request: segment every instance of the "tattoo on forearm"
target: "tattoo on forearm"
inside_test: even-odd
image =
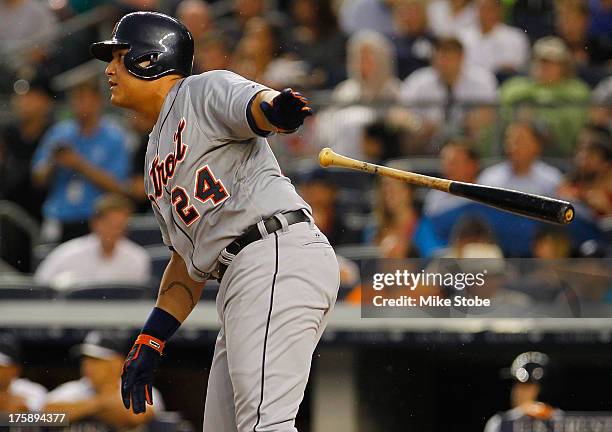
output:
[[[178,281],[172,281],[165,287],[160,291],[160,295],[164,295],[172,289],[172,288],[177,287],[184,289],[188,295],[190,299],[192,309],[196,304],[193,293],[190,287],[183,283]]]

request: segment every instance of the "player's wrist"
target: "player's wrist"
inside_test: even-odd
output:
[[[142,329],[141,333],[156,339],[163,343],[164,343],[171,338],[181,325],[181,322],[172,315],[159,307],[155,307],[150,314]]]
[[[247,105],[246,114],[247,122],[252,131],[259,136],[266,137],[270,135],[272,131],[262,129],[258,126],[257,121],[254,114],[254,104],[257,99],[257,94],[250,99]],[[262,112],[262,115],[265,119],[265,116]]]

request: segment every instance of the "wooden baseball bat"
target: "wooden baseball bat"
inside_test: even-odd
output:
[[[401,170],[353,159],[336,153],[329,148],[324,148],[319,154],[319,162],[322,167],[340,167],[358,170],[393,178],[419,186],[435,189],[485,204],[500,209],[543,221],[561,224],[569,224],[574,218],[574,209],[571,203],[564,201],[507,189],[448,180]]]

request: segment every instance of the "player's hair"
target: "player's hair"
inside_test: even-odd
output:
[[[94,209],[94,218],[100,217],[111,211],[123,211],[131,214],[134,210],[134,206],[131,200],[121,195],[117,194],[106,194],[101,197],[96,201]]]

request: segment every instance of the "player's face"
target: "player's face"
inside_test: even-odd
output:
[[[113,59],[108,65],[105,71],[108,78],[108,83],[110,87],[111,97],[111,103],[114,105],[132,109],[136,104],[137,96],[142,93],[143,81],[129,73],[124,64],[124,58],[129,49],[117,49],[113,51]]]
[[[538,401],[537,400],[540,388],[539,384],[531,383],[517,383],[513,385],[511,393],[511,403],[513,407],[517,407],[526,403]]]

